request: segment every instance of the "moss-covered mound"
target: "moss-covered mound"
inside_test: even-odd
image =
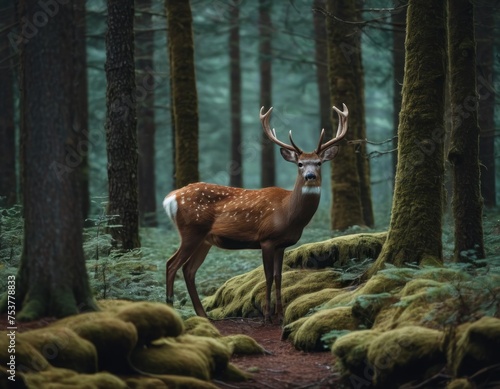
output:
[[[45,387],[64,388],[216,388],[210,381],[215,378],[238,381],[245,380],[250,376],[229,362],[233,353],[263,353],[264,349],[248,336],[242,335],[222,336],[208,320],[196,317],[183,322],[173,309],[163,304],[120,301],[114,304],[107,302],[100,305],[105,309],[99,312],[85,313],[60,320],[45,328],[16,334],[16,382],[18,388],[41,388]],[[3,367],[8,365],[10,358],[8,351],[9,337],[3,331],[0,335],[0,361]],[[10,372],[2,367],[0,374],[2,381],[7,382]]]

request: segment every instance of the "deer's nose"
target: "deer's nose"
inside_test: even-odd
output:
[[[305,178],[306,181],[313,180],[315,180],[317,178],[315,174],[311,172],[307,172],[309,173],[306,173]]]

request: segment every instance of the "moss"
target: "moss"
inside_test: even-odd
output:
[[[68,388],[81,389],[128,389],[127,384],[119,378],[111,374],[104,372],[93,374],[78,374],[72,370],[60,368],[54,368],[35,374],[31,373],[23,374],[23,377],[29,388],[43,388],[64,389]]]
[[[338,366],[341,372],[345,376],[354,375],[363,376],[367,366],[366,362],[369,344],[380,335],[380,332],[369,330],[362,330],[358,331],[355,331],[343,336],[336,340],[332,347],[332,354],[338,358]]]
[[[420,278],[409,281],[404,287],[401,292],[402,297],[410,296],[417,293],[430,287],[438,287],[442,285],[440,282],[431,279],[423,278]]]
[[[69,328],[60,327],[60,328],[49,327],[25,332],[18,335],[18,339],[21,339],[29,343],[45,356],[47,360],[52,366],[70,369],[80,373],[93,373],[97,371],[97,354],[96,349],[92,343],[82,338]]]
[[[382,293],[378,294],[370,294],[357,296],[353,301],[352,312],[353,317],[357,319],[359,323],[367,328],[371,328],[381,310],[392,305],[393,304],[398,301],[398,298],[389,293]]]
[[[301,245],[300,247],[287,251],[285,254],[284,264],[292,268],[309,268],[320,269],[328,267],[343,267],[350,263],[351,258],[355,258],[359,261],[369,258],[376,258],[380,252],[387,235],[387,232],[369,234],[365,233],[348,235],[334,238],[320,242]]]
[[[367,356],[369,364],[374,368],[373,383],[379,387],[395,387],[414,380],[423,380],[439,372],[446,365],[446,359],[442,347],[443,334],[439,331],[416,326],[407,326],[382,333],[370,343]]]
[[[159,378],[153,377],[127,377],[122,379],[126,382],[128,389],[168,389],[169,387],[166,383]]]
[[[165,304],[159,303],[139,302],[134,304],[126,305],[116,312],[116,317],[126,322],[130,322],[137,328],[138,340],[139,344],[147,344],[156,339],[163,337],[174,337],[180,335],[184,330],[184,325],[182,320],[176,311]]]
[[[207,381],[211,379],[210,362],[206,355],[184,344],[177,342],[175,338],[165,338],[156,341],[154,345],[147,347],[142,347],[138,348],[133,351],[130,359],[133,365],[140,370],[152,374],[168,374],[190,376]]]
[[[455,379],[451,381],[447,384],[446,389],[475,389],[476,387],[475,385],[471,383],[468,379],[464,378],[458,378],[460,379]]]
[[[128,359],[131,352],[136,345],[138,337],[136,329],[133,325],[111,317],[91,320],[86,320],[84,316],[80,322],[71,323],[71,328],[81,337],[91,342],[96,347],[98,358],[98,367],[100,371],[105,370],[117,373],[126,373],[132,371]]]
[[[192,335],[202,336],[206,336],[214,338],[217,338],[222,336],[217,328],[206,318],[197,316],[194,316],[189,318],[184,321],[185,328],[185,332]]]
[[[18,336],[17,335],[15,345],[15,354],[16,372],[36,372],[46,370],[50,368],[50,364],[38,350],[27,341]],[[11,354],[9,354],[8,349],[10,338],[8,337],[9,331],[2,331],[0,334],[0,358],[1,366],[6,366],[10,359]]]
[[[176,389],[217,389],[218,387],[211,383],[207,381],[201,380],[193,377],[176,375],[161,375],[156,377],[164,383],[166,384],[169,389],[173,388]],[[156,387],[153,388],[156,389]]]
[[[256,340],[249,336],[242,334],[234,334],[236,335],[231,335],[221,338],[221,342],[222,342],[230,347],[232,351],[232,354],[242,355],[246,355],[263,354],[267,352]]]
[[[229,363],[223,374],[218,378],[224,381],[240,382],[245,381],[251,378],[250,374],[242,370],[238,367],[235,365],[231,363]]]
[[[491,317],[483,317],[473,323],[461,326],[463,330],[458,332],[455,352],[450,346],[448,349],[448,357],[453,373],[457,376],[472,375],[482,368],[500,363],[500,319]]]
[[[323,335],[332,330],[355,330],[358,326],[358,322],[353,318],[351,308],[349,307],[340,307],[338,308],[322,310],[305,319],[300,326],[291,334],[292,342],[297,349],[305,351],[324,351],[326,346],[325,342],[321,339]]]
[[[340,289],[330,288],[326,288],[321,290],[315,291],[311,293],[305,293],[299,296],[287,305],[284,315],[284,325],[291,323],[300,318],[305,316],[314,308],[324,303],[329,300],[338,293],[344,292]]]

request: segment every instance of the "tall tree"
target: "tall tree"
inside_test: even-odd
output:
[[[86,30],[86,19],[85,0],[75,0],[73,4],[75,27],[73,39],[74,56],[73,57],[74,75],[73,80],[75,91],[75,106],[79,108],[75,110],[73,126],[79,135],[79,145],[81,146],[76,149],[80,162],[78,166],[78,171],[80,175],[80,186],[82,193],[81,197],[82,211],[82,216],[84,220],[88,217],[90,209],[89,176],[88,157],[89,132],[88,125],[88,97],[87,74]]]
[[[9,31],[13,29],[15,18],[15,11],[14,2],[9,2],[9,4],[1,3],[8,6],[2,10],[0,17],[0,105],[2,108],[2,113],[0,116],[0,149],[0,197],[5,197],[4,201],[2,205],[9,207],[17,203],[16,154],[14,112],[14,66],[13,53],[7,36]]]
[[[21,43],[20,75],[21,87],[21,138],[23,173],[24,243],[20,266],[16,278],[16,309],[20,309],[16,317],[20,320],[31,320],[44,316],[60,317],[95,308],[88,281],[82,247],[82,214],[80,198],[79,177],[72,164],[71,149],[75,147],[79,138],[73,127],[75,106],[73,78],[73,39],[75,26],[72,4],[59,4],[57,15],[30,39],[24,39]],[[37,0],[27,0],[22,3],[20,13],[21,27],[36,17],[49,17]],[[4,309],[6,299],[2,303]]]
[[[405,48],[404,49],[406,25],[406,12],[407,0],[400,0],[394,9],[391,13],[391,20],[393,31],[392,35],[393,39],[392,49],[393,67],[394,76],[393,81],[393,121],[394,149],[397,145],[397,141],[399,118],[399,113],[401,108],[402,98],[402,89],[404,74]],[[397,162],[397,153],[392,153],[393,159],[393,175],[395,178]]]
[[[271,34],[272,30],[271,13],[271,0],[259,0],[259,44],[260,88],[260,105],[265,107],[265,111],[272,106],[272,53]],[[274,186],[276,181],[274,147],[267,137],[262,132],[261,139],[262,148],[261,153],[261,186],[264,187]]]
[[[138,116],[137,120],[138,132],[137,130],[139,152],[138,165],[138,172],[139,216],[143,226],[156,226],[156,194],[155,171],[155,113],[154,106],[155,98],[154,94],[155,84],[151,73],[153,69],[154,41],[154,32],[152,28],[151,0],[140,0],[135,2],[137,6],[135,34],[136,43],[135,48],[136,67],[137,109]]]
[[[318,103],[320,112],[320,126],[325,129],[325,133],[329,134],[333,133],[332,126],[332,105],[330,102],[330,93],[328,79],[327,54],[327,47],[326,24],[325,16],[323,11],[326,6],[326,0],[314,0],[313,7],[314,12],[313,17],[315,44],[316,79],[317,81],[319,101]]]
[[[407,12],[406,51],[402,105],[398,130],[398,162],[390,225],[387,239],[377,260],[364,277],[369,277],[388,263],[403,266],[405,262],[415,262],[421,264],[442,262],[442,233],[444,154],[444,114],[445,56],[446,51],[445,8],[444,2],[429,0],[409,0]]]
[[[241,124],[242,99],[241,96],[241,77],[240,44],[239,19],[239,0],[234,0],[230,3],[229,16],[230,29],[229,32],[229,53],[230,75],[230,97],[231,149],[230,178],[230,186],[237,187],[243,187],[242,143]]]
[[[455,223],[455,251],[454,256],[456,261],[468,260],[467,255],[463,255],[464,251],[473,251],[477,258],[485,258],[482,222],[482,203],[480,179],[479,148],[479,142],[480,130],[478,124],[478,117],[476,91],[476,52],[474,28],[474,7],[470,0],[447,0],[448,58],[452,125],[451,134],[451,142],[448,158],[453,168],[453,195],[452,204]]]
[[[108,0],[108,29],[106,35],[106,62],[105,66],[107,83],[107,110],[106,135],[108,162],[108,176],[109,192],[108,215],[114,216],[113,224],[116,226],[109,230],[113,237],[126,251],[140,246],[138,214],[137,166],[138,162],[137,143],[136,97],[135,78],[133,21],[134,21],[134,0]]]
[[[356,95],[359,91],[357,90],[356,79],[358,75],[353,65],[358,61],[358,49],[357,38],[353,32],[351,27],[346,21],[356,20],[354,2],[349,0],[327,0],[327,6],[328,66],[329,83],[331,100],[332,105],[341,106],[344,102],[352,113],[349,117],[349,130],[346,138],[352,139],[356,138],[360,124],[356,111],[362,108]],[[332,204],[331,211],[331,229],[342,230],[354,225],[365,225],[361,200],[360,181],[356,154],[351,150],[343,148],[332,162],[331,175]]]
[[[495,5],[491,2],[485,1],[480,3],[474,2],[476,13],[477,67],[476,71],[477,77],[477,83],[479,98],[479,108],[478,117],[481,134],[480,139],[481,181],[481,191],[484,201],[485,207],[492,207],[496,206],[496,183],[495,150],[494,142],[495,138],[495,123],[494,119],[495,103],[495,98],[496,94],[494,84],[494,55],[493,50],[495,46],[495,23],[494,19],[495,11]]]
[[[194,52],[191,9],[189,1],[165,0],[167,15],[170,67],[172,97],[173,123],[175,131],[175,160],[176,175],[175,179],[176,187],[179,188],[193,182],[199,181],[198,162],[198,105],[194,61]]]

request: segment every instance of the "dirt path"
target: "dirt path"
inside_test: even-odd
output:
[[[223,335],[244,334],[252,337],[271,353],[270,355],[246,356],[233,356],[230,361],[245,371],[251,372],[253,377],[250,381],[242,383],[226,382],[214,382],[221,388],[271,388],[275,389],[288,388],[330,388],[335,387],[336,377],[332,370],[332,356],[330,352],[308,353],[297,351],[290,342],[281,340],[281,325],[263,325],[261,319],[244,319],[236,318],[212,322]]]

